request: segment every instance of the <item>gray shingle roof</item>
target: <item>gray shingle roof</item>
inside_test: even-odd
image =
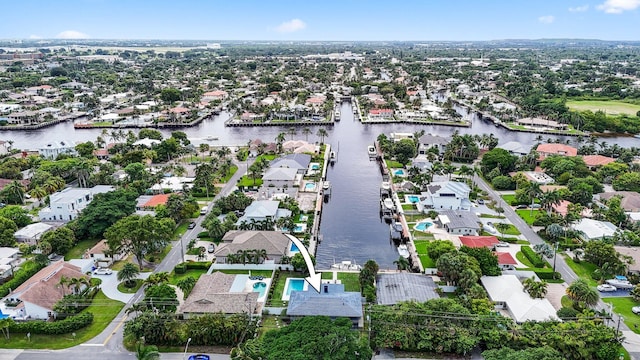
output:
[[[274,168],[278,167],[287,168],[303,169],[307,169],[311,161],[311,155],[307,154],[289,154],[284,156],[283,156],[274,160],[270,163],[270,167]]]
[[[267,169],[265,173],[262,178],[263,180],[282,181],[293,181],[297,173],[297,169],[293,168],[282,168],[278,167],[276,168],[270,167],[272,168]]]
[[[438,218],[441,220],[447,219],[447,224],[442,221],[443,225],[447,225],[449,229],[466,228],[479,229],[480,227],[478,224],[480,221],[476,214],[470,211],[445,210],[441,212]]]
[[[215,272],[212,274],[203,274],[199,279],[181,309],[182,313],[215,313],[219,312],[228,314],[241,313],[246,313],[250,308],[252,313],[256,307],[257,300],[260,295],[256,292],[250,292],[230,293],[230,288],[234,281],[236,276],[222,273],[223,272]]]
[[[287,309],[287,315],[294,316],[320,316],[357,318],[362,317],[362,299],[360,293],[356,292],[344,292],[344,284],[322,284],[321,292],[319,293],[312,289],[308,291],[292,291],[290,297]],[[326,286],[327,292],[323,292]]]
[[[229,254],[233,254],[240,250],[254,250],[265,249],[268,256],[281,256],[285,254],[290,242],[290,238],[286,235],[280,232],[272,231],[230,231],[223,237],[222,242],[215,252],[215,256],[226,256]]]
[[[439,298],[439,296],[436,292],[437,287],[432,278],[421,274],[401,273],[395,274],[379,274],[376,278],[377,303],[381,305],[392,305],[404,301],[414,301],[423,302],[430,299]]]

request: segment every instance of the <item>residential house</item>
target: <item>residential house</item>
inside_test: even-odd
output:
[[[478,235],[480,228],[480,220],[474,212],[451,210],[446,210],[439,213],[436,221],[450,234],[469,235]]]
[[[216,259],[216,263],[225,263],[228,255],[244,251],[259,250],[266,249],[266,261],[274,263],[279,263],[283,255],[286,255],[292,243],[291,239],[292,235],[284,234],[280,232],[272,231],[256,231],[234,230],[226,233],[221,242],[215,250],[214,255]]]
[[[418,155],[426,155],[432,148],[437,150],[437,155],[442,155],[446,150],[447,145],[452,141],[448,138],[430,134],[425,134],[419,138]]]
[[[530,150],[530,149],[526,147],[522,144],[520,142],[514,141],[509,141],[509,142],[496,146],[496,148],[499,148],[504,150],[508,152],[513,155],[515,155],[519,157],[529,154]]]
[[[41,118],[40,112],[32,111],[22,111],[20,112],[14,112],[7,115],[6,117],[9,124],[20,125],[28,125],[40,122]]]
[[[491,249],[495,248],[495,245],[501,243],[496,236],[460,236],[461,245],[472,248],[478,248],[485,247]]]
[[[523,323],[527,321],[559,321],[555,309],[547,299],[537,299],[531,298],[524,288],[519,279],[514,275],[503,275],[501,276],[483,276],[479,279],[486,290],[490,300],[494,302],[496,310],[503,311],[517,323]]]
[[[56,221],[67,222],[77,218],[80,213],[93,199],[96,194],[110,192],[116,189],[112,186],[100,185],[90,188],[68,188],[50,195],[50,205],[39,211],[39,218],[44,221]]]
[[[300,154],[305,153],[314,154],[318,154],[320,150],[320,146],[308,142],[303,140],[287,140],[282,145],[283,151],[291,153]]]
[[[346,292],[344,289],[344,284],[326,284],[321,284],[320,293],[312,289],[305,291],[292,291],[289,300],[287,308],[287,315],[293,319],[309,316],[327,316],[333,319],[341,317],[348,317],[352,322],[354,328],[362,328],[364,324],[363,320],[362,297],[359,292]]]
[[[0,247],[0,283],[5,281],[8,278],[13,275],[13,271],[15,267],[19,265],[20,261],[20,253],[19,249],[15,248],[7,247]]]
[[[438,286],[434,282],[432,277],[419,274],[414,274],[406,272],[392,273],[378,274],[376,277],[376,284],[377,304],[382,305],[393,305],[400,302],[409,301],[425,302],[431,299],[440,298],[437,292]]]
[[[552,120],[539,118],[521,118],[516,120],[519,125],[541,128],[550,128],[562,130],[566,129],[569,125]]]
[[[309,165],[311,161],[311,155],[302,153],[296,153],[284,155],[270,162],[270,168],[285,168],[296,169],[298,174],[305,174],[308,169]]]
[[[207,102],[218,100],[223,100],[227,98],[229,94],[225,91],[219,90],[215,90],[213,91],[206,92],[202,95],[201,99],[202,101]]]
[[[278,207],[280,202],[273,200],[254,200],[244,211],[244,215],[239,218],[236,224],[239,226],[243,223],[250,223],[259,222],[267,220],[275,221],[283,217],[287,217],[291,216],[291,211],[287,209],[281,209]]]
[[[142,214],[155,214],[156,207],[162,205],[166,206],[168,202],[169,198],[172,194],[158,194],[156,195],[142,195],[137,198],[136,203],[136,211]]]
[[[154,184],[150,189],[155,193],[162,193],[166,191],[176,192],[180,192],[184,190],[192,187],[195,180],[195,177],[184,177],[173,176],[162,178],[158,184]]]
[[[497,256],[498,262],[498,266],[499,266],[501,270],[505,271],[506,270],[515,270],[518,263],[513,257],[511,253],[507,252],[495,252],[493,253]]]
[[[601,155],[584,155],[582,157],[587,167],[588,167],[592,170],[594,170],[601,166],[611,163],[616,161],[616,159],[609,157]]]
[[[605,192],[596,195],[597,199],[602,200],[608,200],[616,196],[621,196],[621,206],[625,211],[630,212],[640,212],[640,193],[632,191],[614,191],[612,192]]]
[[[252,314],[256,313],[258,306],[257,301],[259,296],[259,292],[234,291],[234,284],[238,276],[217,271],[211,274],[205,274],[201,275],[183,305],[180,306],[178,312],[183,314],[185,319],[200,315],[213,313],[234,314],[239,314],[243,313]]]
[[[52,142],[45,145],[45,146],[38,149],[39,154],[46,159],[55,159],[62,154],[75,156],[77,153],[75,149],[76,144],[72,142],[64,141],[60,141],[58,142]]]
[[[53,226],[42,222],[30,224],[18,230],[14,235],[16,241],[30,245],[36,245],[40,239],[43,234],[53,229]]]
[[[119,261],[126,257],[126,253],[111,251],[105,238],[100,241],[90,249],[87,250],[83,256],[84,259],[88,259],[93,260],[95,267],[108,267],[116,261]]]
[[[427,191],[421,193],[420,199],[420,203],[424,211],[434,210],[438,211],[445,210],[470,210],[472,206],[471,202],[469,198],[470,189],[468,185],[462,182],[448,181],[442,182],[433,182],[427,186]]]
[[[56,303],[62,299],[65,294],[69,294],[70,290],[63,287],[60,283],[61,277],[72,278],[83,278],[88,280],[90,278],[80,271],[78,267],[63,261],[59,261],[51,264],[38,272],[8,295],[7,298],[13,299],[17,299],[22,302],[19,306],[23,312],[21,317],[32,319],[42,319],[46,320],[57,317],[53,308]]]
[[[602,221],[586,218],[581,218],[578,222],[571,224],[571,228],[579,232],[579,236],[586,241],[602,239],[609,239],[613,237],[617,230],[617,226],[607,221]]]
[[[251,157],[256,157],[261,154],[266,154],[275,153],[277,149],[277,144],[273,142],[269,143],[265,143],[259,139],[255,139],[250,142],[249,147],[249,153]]]
[[[263,182],[263,186],[276,188],[277,189],[282,189],[286,188],[291,189],[295,185],[298,173],[298,169],[294,168],[290,168],[270,167],[265,172],[262,178]]]
[[[388,119],[393,120],[393,116],[394,112],[392,109],[374,109],[370,110],[368,115],[370,120],[379,120]]]
[[[565,156],[577,156],[577,149],[574,147],[568,145],[555,143],[547,143],[543,144],[539,144],[536,150],[539,156],[539,161],[543,161],[546,157],[554,155]]]

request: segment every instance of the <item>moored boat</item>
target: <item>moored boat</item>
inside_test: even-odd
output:
[[[409,258],[410,254],[408,248],[406,244],[400,244],[397,249],[400,256],[401,256],[404,258]]]

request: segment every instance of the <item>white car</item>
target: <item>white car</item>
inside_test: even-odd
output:
[[[99,268],[95,270],[94,270],[93,274],[96,275],[110,275],[112,274],[112,270],[108,268]]]
[[[617,289],[615,286],[608,284],[602,284],[597,286],[597,290],[601,292],[610,292],[617,291]]]
[[[635,314],[640,314],[640,306],[636,306],[632,307],[632,312]]]

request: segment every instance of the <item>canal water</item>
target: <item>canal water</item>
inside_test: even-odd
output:
[[[493,123],[471,114],[472,127],[457,127],[399,124],[378,124],[364,125],[354,120],[350,103],[341,103],[342,120],[331,127],[325,127],[330,135],[324,140],[338,150],[338,161],[328,172],[328,178],[332,183],[332,197],[324,207],[320,229],[323,239],[317,250],[318,268],[328,268],[331,264],[345,260],[355,261],[361,265],[368,259],[375,259],[382,268],[394,268],[393,261],[399,257],[396,249],[389,241],[389,227],[379,218],[379,189],[381,178],[376,162],[368,160],[367,146],[372,144],[380,133],[424,131],[441,136],[450,136],[456,129],[462,134],[493,134],[500,139],[500,144],[510,141],[517,141],[526,146],[531,146],[538,135],[533,133],[513,132],[500,127],[495,127]],[[272,143],[280,132],[287,132],[287,140],[292,138],[288,133],[288,127],[224,127],[224,121],[231,115],[223,113],[194,127],[181,129],[196,146],[203,142],[212,145],[246,145],[249,140],[258,139]],[[72,141],[76,142],[93,141],[103,132],[99,129],[74,130],[72,123],[62,123],[46,128],[29,132],[0,131],[0,140],[12,140],[14,148],[37,149],[52,141]],[[616,143],[623,147],[640,146],[640,140],[632,137],[619,137],[599,139],[611,144]],[[307,136],[300,132],[292,137],[312,142],[320,141],[316,127],[311,127],[313,133]],[[455,107],[463,116],[469,116],[464,108]],[[209,136],[219,137],[217,141],[204,140]],[[166,137],[170,134],[171,130],[161,130]],[[544,139],[556,137],[549,135],[543,135]],[[561,137],[564,141],[572,137]],[[108,135],[105,141],[111,141]]]

